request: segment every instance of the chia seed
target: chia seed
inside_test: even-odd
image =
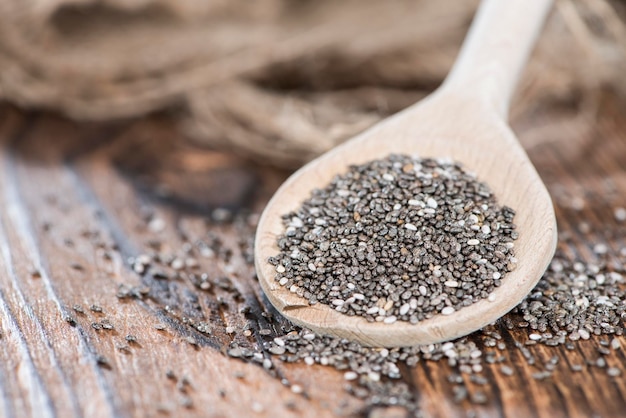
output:
[[[415,323],[439,314],[448,315],[489,295],[515,266],[513,241],[518,237],[513,220],[515,212],[506,206],[499,206],[488,186],[466,171],[458,163],[441,160],[415,158],[405,155],[391,155],[386,158],[351,167],[347,173],[335,177],[327,187],[315,190],[299,209],[283,216],[284,232],[276,241],[281,252],[267,261],[275,266],[275,280],[287,289],[307,299],[310,304],[323,303],[346,315],[360,315],[368,320],[391,324],[397,320]]]
[[[296,363],[305,368],[331,367],[348,394],[363,401],[363,410],[374,411],[390,405],[406,408],[408,416],[419,416],[416,396],[420,386],[410,387],[412,368],[421,363],[437,362],[436,368],[447,371],[449,396],[458,402],[494,402],[487,385],[507,380],[520,380],[515,375],[531,366],[532,378],[549,381],[535,382],[537,386],[549,384],[551,375],[558,379],[577,373],[583,378],[599,373],[616,382],[623,376],[622,353],[626,298],[625,273],[626,250],[617,248],[616,242],[590,242],[587,251],[593,262],[557,254],[539,284],[519,306],[496,323],[467,337],[441,344],[389,349],[365,347],[347,340],[318,335],[289,323],[261,303],[259,307],[238,296],[237,287],[247,278],[256,287],[250,274],[251,264],[241,268],[242,262],[226,263],[226,259],[243,254],[232,242],[220,239],[217,233],[209,232],[201,243],[194,244],[200,266],[186,261],[193,255],[179,250],[171,254],[163,248],[129,261],[130,270],[139,261],[148,275],[160,268],[164,273],[159,279],[179,282],[206,301],[211,311],[198,307],[206,317],[202,322],[177,314],[182,309],[174,303],[163,312],[195,336],[213,329],[211,340],[224,345],[223,353],[231,357],[230,361],[243,361],[258,365],[264,372],[280,381],[290,393],[308,399],[309,382],[289,380],[308,373],[282,375],[281,368],[289,370],[287,363]],[[392,278],[390,260],[405,262],[412,255],[401,250],[409,233],[413,237],[431,222],[447,224],[445,219],[435,220],[450,204],[436,196],[411,196],[399,209],[385,199],[392,212],[406,211],[405,221],[394,226],[392,218],[387,225],[387,248],[382,248],[383,240],[376,242],[381,256],[358,244],[359,237],[352,232],[358,222],[372,228],[371,215],[361,211],[342,216],[330,206],[318,205],[316,216],[300,217],[296,211],[284,220],[287,226],[284,236],[286,245],[307,229],[295,249],[272,260],[277,275],[287,288],[293,287],[312,302],[318,294],[307,295],[295,264],[311,277],[332,277],[326,289],[327,304],[340,309],[354,309],[362,304],[374,319],[405,321],[417,315],[414,301],[440,299],[431,313],[438,314],[448,307],[458,309],[444,294],[453,295],[477,283],[446,274],[447,267],[434,261],[427,271],[418,270],[427,280],[421,284],[406,280],[399,274]],[[503,227],[490,222],[474,229],[473,206],[458,227],[467,234],[461,254],[465,261],[483,267],[480,250],[486,241],[480,234],[503,238]],[[358,288],[364,281],[354,279],[361,273],[357,267],[368,262],[387,270],[371,277],[388,278],[389,292],[380,296],[372,295],[376,288]],[[405,175],[403,168],[372,185],[390,191],[383,196],[390,199],[403,191],[397,185]],[[514,229],[510,228],[510,240],[492,251],[503,267],[513,263]],[[337,243],[331,236],[318,241],[313,232],[338,231],[343,225],[346,238],[356,242]],[[336,271],[348,281],[335,283],[336,277],[325,269],[344,256],[344,269]],[[336,199],[359,197],[357,188],[336,189]],[[429,251],[439,257],[446,248],[431,237]],[[410,296],[390,289],[399,280],[410,285]],[[226,323],[214,319],[213,307],[216,312],[225,309],[233,317]],[[485,267],[493,280],[502,280],[507,271]],[[242,242],[251,242],[252,229],[237,229]],[[153,326],[156,330],[178,332],[179,326],[166,327],[164,323]],[[354,254],[336,255],[340,245],[350,246]],[[425,215],[415,221],[408,213],[422,209]],[[222,264],[203,273],[203,268],[217,260]],[[333,253],[333,259],[318,260],[324,253]],[[185,386],[181,382],[177,396],[184,396]],[[185,260],[183,267],[172,262],[176,259]],[[232,374],[239,379],[246,377],[241,371]],[[382,249],[386,250],[388,260],[382,260]],[[167,378],[179,382],[172,371]],[[472,239],[479,239],[479,245],[467,243]],[[233,214],[234,225],[241,221]],[[251,244],[246,244],[246,252],[250,253]],[[471,255],[478,250],[479,260]],[[370,212],[377,213],[375,203]],[[227,394],[219,389],[219,397]],[[133,352],[128,344],[124,349]]]

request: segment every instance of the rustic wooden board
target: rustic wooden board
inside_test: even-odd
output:
[[[286,173],[246,163],[236,157],[195,148],[181,138],[176,126],[165,114],[134,122],[80,125],[44,114],[31,114],[3,106],[0,117],[0,416],[70,417],[75,416],[304,416],[403,416],[401,409],[373,410],[344,391],[343,373],[330,368],[276,362],[273,371],[226,356],[225,351],[232,339],[250,348],[271,337],[259,332],[265,328],[277,333],[284,323],[267,304],[255,280],[250,258],[254,219]],[[606,242],[615,253],[626,246],[626,226],[615,221],[612,208],[626,205],[626,123],[619,102],[608,100],[602,104],[600,121],[577,119],[569,112],[516,116],[514,126],[555,199],[560,231],[560,251],[593,262],[593,243]],[[454,371],[444,362],[421,362],[413,369],[403,370],[403,378],[414,392],[424,416],[508,416],[512,417],[623,416],[626,410],[626,379],[608,377],[605,370],[590,367],[573,374],[568,365],[596,359],[599,339],[578,344],[574,350],[537,346],[529,347],[540,363],[557,354],[561,360],[553,376],[540,382],[531,376],[537,370],[527,364],[519,350],[504,351],[515,368],[512,377],[499,373],[499,365],[485,365],[486,385],[477,385],[464,376],[469,391],[483,390],[489,399],[486,404],[455,403],[448,376]],[[198,274],[205,272],[213,279],[227,277],[225,289],[215,286],[206,291],[195,286],[190,276],[167,280],[134,272],[127,260],[158,247],[161,253],[183,256],[189,243],[222,241],[215,257],[198,257]],[[234,222],[209,221],[218,206],[236,209],[240,214]],[[527,340],[527,331],[496,326],[507,342]],[[116,297],[120,285],[148,292],[138,299]],[[620,350],[607,358],[607,364],[626,370],[626,355]],[[296,395],[280,379],[301,385],[305,392]],[[189,323],[206,323],[211,333],[198,332]],[[97,329],[92,324],[109,320],[115,329]],[[103,307],[100,313],[89,309],[93,304]],[[136,336],[137,342],[126,342],[127,335]],[[241,332],[248,326],[252,334],[247,337]],[[225,327],[238,331],[228,335]],[[77,304],[85,313],[74,311]]]

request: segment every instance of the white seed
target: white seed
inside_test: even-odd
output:
[[[288,278],[284,277],[279,280],[279,284],[282,286],[285,286],[287,284],[288,280]]]
[[[487,299],[489,302],[493,302],[497,299],[496,298],[494,293],[493,293],[489,294],[489,295]]]
[[[314,272],[316,271],[316,267],[314,263],[309,263],[308,265],[308,269]]]
[[[309,366],[315,365],[314,364],[315,362],[313,358],[314,357],[308,356],[304,358],[304,362]]]
[[[489,234],[491,231],[491,229],[489,225],[483,225],[481,228],[481,232],[484,234]]]
[[[284,347],[285,345],[285,341],[282,339],[278,337],[275,337],[273,341],[279,346]]]
[[[497,280],[501,278],[501,273],[499,272],[494,272],[492,276],[494,280]]]
[[[379,307],[375,306],[370,308],[366,311],[366,314],[371,315],[377,314],[379,310]]]
[[[444,286],[448,287],[455,288],[459,286],[459,283],[457,281],[453,280],[449,280],[444,282]]]
[[[611,347],[613,350],[617,350],[621,348],[621,344],[619,340],[617,338],[613,338],[611,341]]]
[[[399,312],[400,315],[405,315],[409,312],[410,308],[410,306],[407,302],[400,307]]]
[[[264,410],[264,408],[262,404],[258,402],[253,402],[251,406],[252,411],[256,413],[262,413]]]
[[[616,367],[611,367],[607,369],[607,374],[612,377],[616,377],[621,375],[622,372],[621,369],[620,369]]]
[[[396,316],[388,316],[390,317],[386,317],[383,322],[386,324],[391,324],[395,322],[396,322],[397,318]]]
[[[141,264],[146,265],[150,264],[152,259],[149,255],[145,254],[142,254],[137,257],[136,262]]]
[[[304,224],[302,220],[298,217],[293,217],[291,220],[290,226],[294,227],[295,228],[300,228],[305,225]]]
[[[387,181],[393,181],[395,178],[392,174],[386,173],[382,175],[382,178]]]
[[[276,268],[276,272],[280,273],[284,273],[286,270],[286,268],[282,265],[278,265]]]
[[[332,301],[332,304],[336,306],[343,306],[345,302],[344,300],[340,299],[336,299]]]
[[[148,225],[148,228],[150,232],[156,233],[160,232],[164,230],[166,225],[165,221],[161,218],[156,217],[151,220]]]
[[[441,310],[441,314],[444,315],[450,315],[454,313],[455,311],[454,307],[448,306]]]
[[[450,350],[454,348],[454,343],[450,342],[445,342],[441,347],[441,351],[444,352]]]
[[[369,380],[376,382],[380,381],[381,375],[380,377],[380,373],[371,371],[367,374]]]
[[[302,386],[295,384],[291,386],[291,391],[295,394],[300,394],[304,391],[303,390]]]
[[[608,248],[607,245],[603,244],[596,244],[593,248],[594,253],[601,255],[601,254],[605,254],[608,252]]]
[[[458,352],[453,349],[450,349],[443,351],[445,356],[449,358],[457,358],[458,356]]]
[[[481,242],[477,239],[471,239],[467,241],[467,245],[473,245],[471,246],[477,245]]]
[[[411,206],[421,206],[422,202],[418,200],[413,199],[409,199],[407,203]]]
[[[540,334],[532,333],[529,336],[530,339],[534,341],[537,341],[542,339],[542,336]]]
[[[435,199],[431,198],[428,198],[425,204],[431,208],[437,208],[438,205]]]
[[[358,376],[357,373],[356,373],[352,371],[347,371],[349,372],[344,373],[344,379],[349,381],[357,379]]]
[[[406,229],[414,231],[418,230],[416,229],[418,228],[414,225],[410,223],[407,223],[404,225]]]
[[[483,353],[479,350],[474,350],[470,352],[470,358],[474,359],[479,358],[482,354]]]

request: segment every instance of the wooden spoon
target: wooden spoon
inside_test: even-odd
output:
[[[481,5],[453,69],[441,87],[429,97],[380,123],[299,169],[281,186],[266,207],[259,222],[255,245],[255,261],[259,281],[270,302],[287,318],[318,333],[346,338],[370,346],[388,347],[435,343],[459,337],[481,328],[501,317],[519,303],[533,288],[549,264],[556,248],[556,221],[550,196],[532,164],[507,124],[508,106],[517,80],[551,5],[551,0],[485,0]],[[267,263],[268,257],[278,255],[277,237],[284,232],[281,215],[296,210],[315,188],[325,187],[335,175],[346,172],[349,165],[360,164],[387,156],[392,153],[416,154],[422,157],[448,157],[460,162],[491,187],[499,203],[515,208],[519,239],[514,243],[519,266],[507,275],[489,300],[483,299],[448,316],[438,315],[415,324],[399,321],[392,324],[369,322],[360,316],[347,316],[324,304],[309,305],[307,301],[275,282],[275,267]]]

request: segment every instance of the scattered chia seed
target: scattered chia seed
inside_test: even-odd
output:
[[[620,369],[616,367],[611,367],[607,369],[607,375],[611,376],[612,377],[617,377],[621,375],[622,373]]]
[[[572,364],[570,367],[571,370],[575,372],[579,372],[583,370],[583,366],[579,364]]]
[[[622,207],[618,207],[614,209],[614,216],[617,222],[625,222],[626,220],[626,208]]]
[[[419,415],[415,389],[409,386],[411,369],[419,363],[437,362],[449,368],[448,387],[455,402],[483,403],[492,401],[488,386],[494,373],[500,381],[519,373],[522,368],[531,366],[536,385],[550,384],[551,375],[556,380],[569,373],[580,373],[584,378],[591,370],[605,374],[605,379],[623,377],[620,350],[622,346],[626,305],[625,270],[626,250],[616,250],[613,243],[594,242],[588,249],[594,262],[557,255],[533,292],[515,309],[496,323],[467,337],[440,344],[401,348],[368,348],[347,340],[318,335],[289,323],[261,304],[261,310],[237,293],[237,287],[248,273],[229,260],[239,249],[210,231],[207,237],[192,245],[200,265],[193,262],[173,263],[191,257],[185,249],[166,254],[167,245],[129,261],[131,269],[140,261],[145,276],[161,271],[161,279],[188,283],[190,291],[208,302],[206,316],[200,321],[183,315],[181,307],[174,304],[164,309],[165,314],[188,328],[191,334],[213,330],[213,340],[225,344],[223,352],[230,357],[257,365],[282,383],[292,396],[309,397],[307,382],[291,381],[281,373],[281,363],[296,363],[314,368],[325,366],[335,368],[348,394],[362,400],[366,411],[378,410],[386,406],[405,407],[408,416]],[[299,230],[309,229],[296,247],[295,258],[276,258],[271,262],[286,287],[296,286],[309,301],[325,303],[342,310],[363,306],[374,320],[384,312],[382,321],[409,320],[419,312],[412,299],[428,301],[444,294],[430,313],[442,313],[445,308],[457,309],[450,297],[476,283],[450,274],[445,264],[427,265],[428,272],[419,270],[427,280],[418,284],[395,273],[375,277],[388,277],[388,293],[372,303],[374,289],[362,288],[358,267],[373,262],[389,270],[389,265],[366,246],[350,243],[353,253],[317,260],[326,252],[340,251],[333,237],[317,242],[313,231],[339,230],[338,222],[347,217],[326,213],[334,207],[320,204],[318,215],[307,218],[294,214],[285,222],[294,227],[284,239],[294,240]],[[385,248],[389,260],[400,258],[404,262],[414,255],[402,251],[403,239],[422,231],[449,207],[449,202],[436,196],[411,196],[399,209],[385,200],[380,205],[407,214],[391,237],[392,226],[388,226],[386,245],[394,241],[397,248]],[[470,255],[475,251],[480,257],[485,240],[480,234],[503,238],[503,227],[491,222],[474,227],[473,208],[459,228],[467,233],[461,254],[466,262],[481,267],[487,266]],[[305,288],[296,281],[305,277],[328,276],[327,267],[342,257],[345,269],[337,271],[348,281],[327,283],[326,302],[306,294]],[[504,245],[502,269],[488,269],[488,279],[501,281],[505,276],[507,267],[513,260],[513,227]],[[392,199],[399,191],[398,184],[406,173],[392,170],[393,180],[383,180],[370,186],[388,188],[385,199]],[[370,214],[363,212],[348,213],[346,224],[366,223],[377,211],[374,203]],[[591,356],[570,364],[562,353],[584,347],[580,352]],[[400,279],[410,285],[411,294],[404,300],[395,283]],[[342,192],[338,189],[335,198],[350,199],[359,193],[357,187]],[[432,208],[435,218],[424,216],[415,220],[408,213]],[[446,247],[432,238],[429,250],[439,257]],[[227,323],[215,319],[213,310],[226,309],[230,315]],[[251,243],[252,231],[241,229],[241,243]],[[204,265],[217,262],[221,266],[203,273]],[[251,244],[242,244],[240,255],[251,253]],[[244,373],[232,371],[234,378],[245,379]],[[180,391],[176,396],[184,396],[184,385],[176,384]],[[238,215],[233,215],[233,225],[242,222]],[[346,225],[346,237],[355,237]],[[166,325],[158,324],[155,329],[166,330]],[[300,279],[293,275],[294,271],[302,272]],[[170,379],[179,383],[172,371]],[[386,243],[371,241],[380,246]],[[302,270],[294,270],[296,263]]]
[[[184,396],[181,398],[180,405],[183,407],[187,409],[190,409],[194,407],[193,400],[188,396]]]
[[[509,366],[505,365],[500,366],[500,370],[504,375],[511,376],[514,374],[514,370]]]
[[[98,354],[97,354],[95,358],[96,363],[101,367],[108,369],[111,369],[111,365],[108,359],[102,355]]]
[[[557,338],[560,344],[564,343],[565,335],[570,341],[589,340],[592,334],[598,335],[609,334],[622,335],[624,330],[624,318],[626,318],[626,292],[623,270],[617,271],[603,264],[585,264],[581,262],[572,262],[558,254],[552,261],[548,270],[533,291],[515,310],[528,323],[528,327],[541,333],[548,331],[552,334],[562,334]],[[539,334],[531,333],[530,338]]]
[[[470,401],[475,404],[482,404],[486,403],[488,399],[485,393],[480,391],[477,391],[470,395]]]
[[[129,345],[127,344],[116,344],[116,347],[119,351],[127,354],[131,353],[131,349]]]
[[[283,215],[285,231],[276,241],[281,252],[268,260],[276,269],[276,282],[312,303],[323,303],[344,314],[364,316],[367,320],[391,324],[398,320],[414,323],[440,314],[447,315],[488,296],[515,266],[516,260],[513,256],[513,241],[518,237],[513,223],[514,211],[506,206],[500,208],[488,186],[466,171],[457,163],[442,160],[413,158],[405,155],[391,155],[386,158],[350,168],[347,173],[335,177],[327,187],[315,190],[297,211]]]
[[[101,313],[103,312],[103,308],[98,305],[94,304],[93,303],[90,307],[90,310],[95,313]]]
[[[63,317],[64,321],[66,322],[71,326],[76,326],[77,323],[75,318],[72,316],[68,314],[65,314]]]
[[[453,401],[456,403],[460,403],[466,399],[468,395],[468,391],[466,387],[462,385],[458,385],[453,387]]]

